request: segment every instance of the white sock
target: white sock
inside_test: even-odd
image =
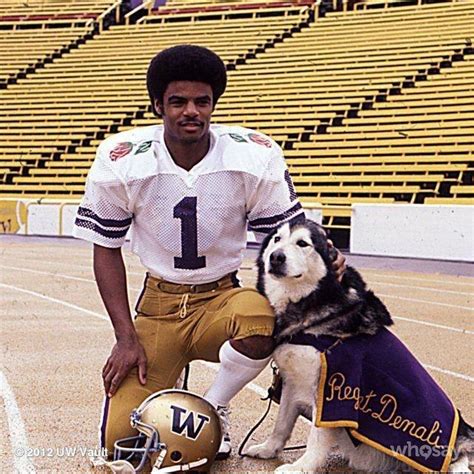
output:
[[[264,359],[252,359],[240,353],[231,346],[230,341],[226,341],[221,347],[219,352],[220,366],[213,383],[204,398],[216,407],[219,406],[227,406],[232,398],[261,372],[271,359],[271,356]]]

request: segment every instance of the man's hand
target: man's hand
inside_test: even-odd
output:
[[[328,244],[331,256],[333,261],[332,264],[333,270],[335,271],[337,279],[341,282],[344,273],[346,269],[346,259],[339,250],[335,248],[333,242],[328,239]]]
[[[147,359],[143,346],[137,341],[118,341],[113,348],[111,353],[103,369],[102,374],[105,391],[108,397],[113,397],[124,378],[128,375],[132,368],[138,366],[138,377],[141,384],[145,386],[146,382]]]

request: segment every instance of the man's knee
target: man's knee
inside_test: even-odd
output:
[[[272,335],[275,321],[275,317],[273,309],[266,298],[253,289],[243,289],[245,290],[235,295],[230,302],[230,307],[232,314],[233,330],[230,339],[241,340],[245,338],[256,337],[268,337]],[[264,344],[264,352],[269,347],[270,342],[262,338],[262,344]],[[251,350],[254,350],[249,347],[254,345],[254,341],[250,340],[243,344]]]
[[[273,352],[275,345],[274,339],[271,336],[255,335],[240,339],[231,339],[230,343],[233,348],[240,353],[252,359],[263,359],[269,357]]]
[[[267,299],[256,291],[252,289],[246,289],[232,298],[232,309],[234,316],[234,330],[230,342],[233,348],[242,354],[252,359],[263,359],[269,357],[272,353],[274,349],[274,341],[272,337],[275,319],[274,312]]]

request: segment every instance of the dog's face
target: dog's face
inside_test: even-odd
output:
[[[269,241],[263,253],[263,259],[265,267],[265,272],[276,279],[283,278],[294,279],[304,281],[310,277],[314,282],[315,276],[318,280],[326,274],[326,266],[320,252],[324,250],[324,246],[327,246],[325,235],[323,241],[322,235],[318,229],[313,236],[311,230],[307,225],[302,225],[291,228],[289,224],[285,224],[279,228]]]
[[[258,261],[259,275],[259,290],[267,296],[273,304],[276,297],[275,292],[279,287],[278,293],[292,289],[289,299],[293,300],[293,297],[301,297],[304,293],[313,291],[320,281],[330,270],[331,265],[326,233],[322,227],[309,219],[304,222],[294,224],[286,223],[281,226],[264,240]],[[294,291],[296,287],[299,291]]]

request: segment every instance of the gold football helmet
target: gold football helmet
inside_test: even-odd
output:
[[[210,468],[218,451],[222,435],[220,419],[213,406],[200,396],[188,391],[173,389],[153,393],[137,409],[133,410],[130,419],[131,425],[139,431],[139,436],[119,440],[115,442],[114,463],[118,461],[117,467],[121,466],[123,470],[117,472],[140,472],[149,458],[153,474],[192,470],[206,473]],[[131,463],[135,461],[136,467]]]

